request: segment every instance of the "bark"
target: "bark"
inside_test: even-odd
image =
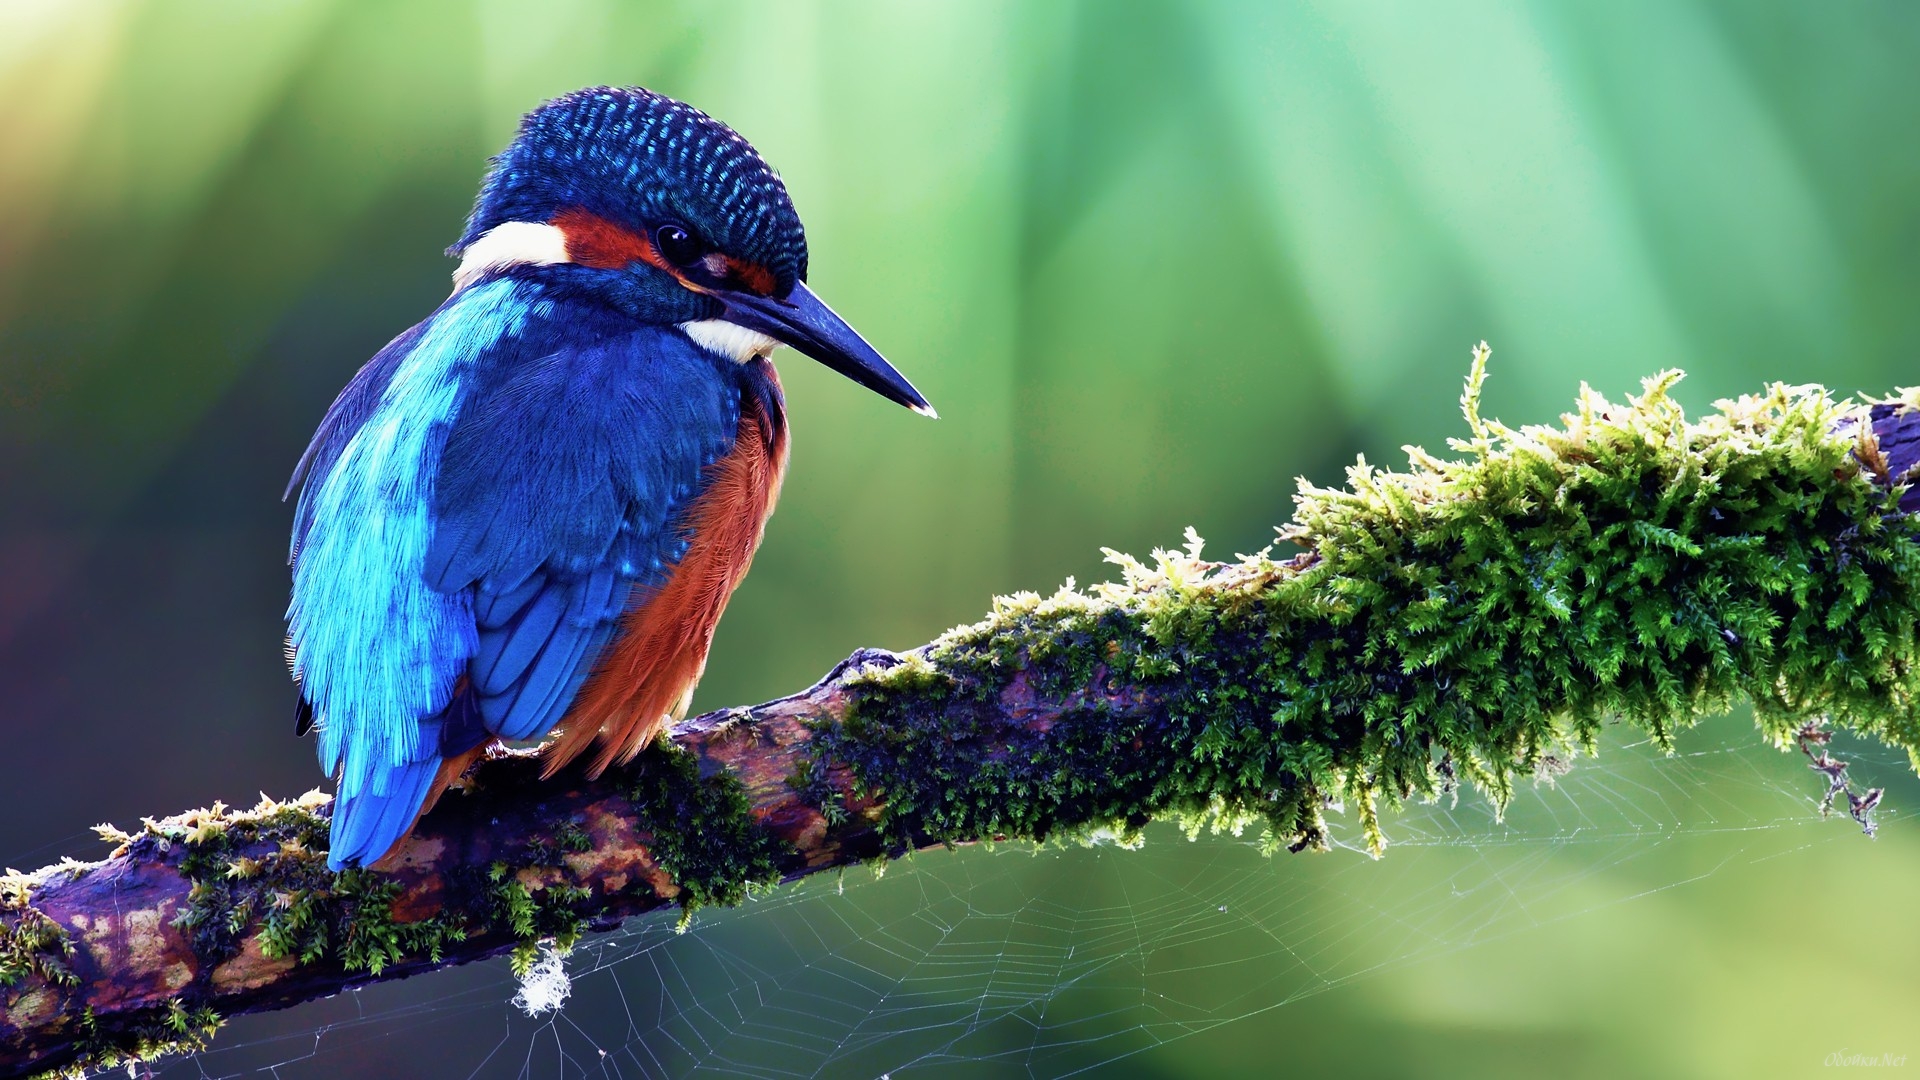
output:
[[[194,1025],[193,1008],[208,1007],[223,1015],[283,1008],[377,980],[395,979],[508,953],[526,941],[498,911],[496,865],[512,868],[502,879],[538,894],[562,883],[591,895],[567,907],[590,930],[614,929],[628,918],[677,904],[684,891],[653,854],[659,823],[636,819],[634,788],[655,774],[677,781],[675,763],[654,755],[590,781],[577,766],[543,782],[537,756],[513,753],[485,761],[374,872],[399,889],[382,898],[395,924],[405,926],[454,909],[466,915],[464,940],[444,941],[436,958],[412,954],[372,968],[349,963],[336,934],[328,954],[304,963],[296,956],[266,956],[256,915],[302,884],[265,874],[245,885],[254,902],[221,897],[223,910],[247,909],[254,926],[211,947],[182,917],[196,908],[196,878],[186,856],[230,832],[250,834],[219,852],[223,864],[251,858],[265,865],[288,857],[282,846],[323,828],[322,801],[265,806],[247,814],[198,812],[151,824],[103,862],[46,869],[32,876],[30,910],[67,931],[72,948],[59,975],[36,971],[0,995],[0,1075],[25,1075],[115,1056],[147,1056]],[[778,876],[788,880],[883,854],[868,803],[842,798],[848,814],[833,825],[786,781],[819,723],[843,716],[849,695],[842,678],[860,665],[893,662],[893,653],[859,652],[810,690],[753,708],[725,710],[682,722],[671,733],[675,747],[693,756],[702,775],[738,778],[759,824],[783,845]],[[556,822],[576,823],[583,839],[566,851],[551,844]],[[224,826],[221,836],[193,845],[190,833],[210,821]],[[308,845],[303,869],[312,874],[325,849]],[[847,786],[843,767],[823,779],[839,790]],[[256,814],[264,828],[245,828]]]

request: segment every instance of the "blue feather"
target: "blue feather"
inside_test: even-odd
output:
[[[729,128],[691,106],[641,89],[600,87],[583,90],[557,98],[524,119],[519,136],[494,162],[456,250],[465,248],[494,227],[509,221],[545,221],[554,207],[581,206],[598,213],[641,220],[682,217],[723,250],[764,265],[775,273],[781,295],[808,272],[805,236],[784,184],[753,148]]]
[[[524,676],[533,660],[553,637],[560,625],[570,599],[570,588],[548,586],[506,627],[496,631],[484,631],[479,634],[479,647],[469,666],[473,687],[483,698],[503,693]]]
[[[596,653],[612,635],[612,620],[586,633],[555,635],[518,679],[497,694],[480,694],[478,703],[485,726],[499,737],[518,740],[535,738],[550,730],[589,674],[588,656]]]
[[[335,404],[308,452],[295,533],[295,586],[288,617],[297,673],[316,716],[322,764],[339,777],[332,865],[375,860],[411,826],[442,757],[465,752],[488,736],[537,739],[556,724],[604,651],[635,588],[660,583],[687,548],[674,521],[703,487],[703,470],[731,447],[738,423],[741,383],[730,362],[701,350],[674,328],[642,326],[585,302],[556,302],[539,283],[500,277],[462,289],[431,318],[376,355]]]
[[[589,672],[588,655],[596,657],[613,630],[613,624],[624,604],[613,603],[615,575],[603,569],[572,590],[563,630],[552,635],[536,661],[527,667],[511,700],[496,710],[504,722],[512,722],[517,730],[503,730],[499,733],[506,738],[530,738],[516,731],[547,731],[559,720],[556,710],[564,710]],[[626,588],[619,589],[624,600]]]
[[[356,797],[424,798],[420,771],[438,768],[440,714],[476,645],[470,595],[438,593],[421,580],[420,563],[429,542],[432,471],[475,364],[515,350],[533,308],[506,280],[463,290],[368,365],[332,409],[312,447],[294,537],[294,587],[288,617],[296,674],[315,714],[321,764],[340,777],[339,812],[344,823],[360,822],[370,831],[380,819],[351,809]]]
[[[733,372],[673,329],[624,326],[621,332],[595,338],[591,319],[575,328],[583,343],[510,370],[494,370],[470,398],[447,441],[435,490],[434,538],[426,558],[429,584],[440,590],[474,590],[478,649],[469,670],[486,729],[509,740],[539,738],[556,724],[612,636],[633,587],[660,583],[686,549],[671,522],[701,489],[703,470],[730,447],[737,428],[740,386]]]
[[[437,756],[386,770],[382,775],[378,790],[361,790],[348,797],[343,793],[334,803],[328,864],[334,870],[374,862],[405,833],[417,815],[440,762]]]
[[[479,591],[475,598],[475,613],[477,624],[482,632],[501,629],[524,609],[529,601],[540,594],[546,583],[546,576],[536,571],[524,582],[511,591],[500,593]]]

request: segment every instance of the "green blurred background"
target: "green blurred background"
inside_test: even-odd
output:
[[[814,286],[925,390],[944,419],[925,423],[790,353],[781,355],[795,433],[794,465],[755,570],[723,623],[699,706],[760,701],[806,684],[856,645],[910,646],[984,611],[989,594],[1101,577],[1099,546],[1142,551],[1196,525],[1219,553],[1259,549],[1289,512],[1293,475],[1331,482],[1356,452],[1383,463],[1460,431],[1456,400],[1472,341],[1496,347],[1486,410],[1516,423],[1550,420],[1584,382],[1617,396],[1666,365],[1690,371],[1679,397],[1693,407],[1779,379],[1875,393],[1920,380],[1920,9],[1909,3],[936,3],[88,2],[0,2],[0,754],[0,865],[97,854],[91,823],[305,789],[319,780],[309,745],[291,738],[291,695],[281,655],[287,474],[328,401],[360,363],[446,295],[454,240],[484,163],[539,100],[589,83],[639,83],[690,101],[735,125],[782,171],[810,231]],[[301,1055],[279,1075],[651,1075],[723,1060],[654,1053],[663,1038],[637,1005],[663,970],[789,951],[787,1018],[775,1031],[858,1031],[859,1019],[809,1022],[807,978],[859,943],[862,920],[897,938],[944,902],[1039,934],[974,963],[975,982],[930,989],[923,951],[847,978],[876,994],[946,993],[964,1010],[991,997],[1019,958],[1085,937],[1074,910],[1118,912],[1138,962],[1169,912],[1136,891],[1158,881],[1175,904],[1216,890],[1245,913],[1195,939],[1218,1002],[1148,1039],[1142,1027],[1175,1011],[1150,963],[1106,969],[1102,992],[1121,1002],[1103,1023],[990,1028],[936,1059],[882,1040],[863,1058],[791,1056],[740,1071],[872,1075],[916,1062],[941,1075],[1052,1074],[1092,1064],[1100,1075],[1802,1075],[1834,1051],[1919,1053],[1920,845],[1902,814],[1920,795],[1902,760],[1877,756],[1890,819],[1878,842],[1810,820],[1811,774],[1756,743],[1731,760],[1614,765],[1515,843],[1448,843],[1450,827],[1494,828],[1444,814],[1378,865],[1348,853],[1265,861],[1237,843],[1156,837],[1146,850],[924,855],[885,882],[803,894],[712,927],[705,946],[641,936],[556,1026],[506,1020],[500,972],[456,973],[232,1028],[229,1052],[168,1073],[225,1075]],[[1307,966],[1284,980],[1229,960],[1286,955]],[[1756,742],[1735,717],[1684,748]],[[1377,959],[1305,960],[1349,939],[1378,945]],[[1601,852],[1569,840],[1587,825],[1629,840]],[[1458,903],[1488,887],[1512,894],[1506,907]],[[721,1040],[758,1037],[702,1008]],[[1430,926],[1431,911],[1456,911],[1470,927]]]

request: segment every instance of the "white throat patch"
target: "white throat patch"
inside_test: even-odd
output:
[[[775,338],[735,323],[719,319],[682,322],[679,327],[697,344],[710,351],[739,363],[744,363],[767,355],[780,344]]]
[[[552,224],[516,221],[503,223],[487,231],[464,250],[461,263],[453,275],[454,292],[458,292],[488,272],[516,265],[552,265],[570,262],[564,230]]]

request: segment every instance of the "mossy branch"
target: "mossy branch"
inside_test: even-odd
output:
[[[1149,820],[1263,831],[1275,848],[1323,846],[1328,806],[1350,805],[1376,852],[1386,845],[1381,815],[1403,801],[1444,793],[1461,777],[1504,804],[1518,779],[1593,749],[1601,723],[1625,722],[1665,744],[1699,717],[1750,702],[1768,743],[1815,752],[1827,723],[1920,751],[1920,555],[1907,480],[1920,454],[1920,398],[1837,404],[1820,388],[1776,386],[1690,423],[1668,395],[1678,373],[1659,375],[1624,405],[1584,392],[1560,425],[1513,430],[1478,416],[1481,354],[1463,404],[1472,435],[1445,461],[1413,449],[1406,473],[1355,465],[1341,490],[1304,487],[1281,539],[1301,552],[1206,562],[1197,540],[1146,565],[1118,555],[1120,582],[998,600],[989,618],[906,654],[859,652],[801,695],[690,720],[633,765],[590,781],[573,771],[544,783],[525,754],[488,760],[378,869],[328,874],[324,795],[232,813],[221,806],[106,834],[112,855],[0,879],[0,1074],[69,1070],[202,1045],[224,1014],[272,1008],[510,951],[524,964],[543,938],[561,942],[660,907],[726,903],[813,872],[945,843],[1136,835]],[[1822,749],[1814,764],[1845,789]]]

